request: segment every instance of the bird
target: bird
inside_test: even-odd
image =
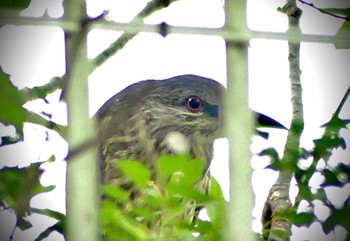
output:
[[[203,165],[202,176],[198,182],[199,189],[205,193],[209,192],[210,180],[210,166],[213,155],[213,144],[216,139],[224,137],[223,124],[223,98],[226,90],[224,86],[215,80],[197,75],[186,74],[177,76],[162,80],[150,79],[134,83],[110,98],[95,114],[97,121],[99,152],[101,168],[101,183],[106,184],[115,184],[127,191],[132,201],[138,198],[139,191],[134,191],[133,184],[127,181],[115,167],[119,159],[136,160],[150,169],[152,181],[156,182],[157,172],[155,166],[158,159],[161,155],[166,154],[175,155],[186,151],[192,159],[200,159]],[[283,128],[282,124],[263,114],[255,112],[257,126]],[[124,205],[123,210],[128,209]]]

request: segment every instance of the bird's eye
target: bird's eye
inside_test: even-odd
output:
[[[187,109],[191,111],[192,112],[196,112],[201,110],[203,106],[203,102],[202,101],[199,97],[195,96],[191,96],[186,99],[186,105]]]

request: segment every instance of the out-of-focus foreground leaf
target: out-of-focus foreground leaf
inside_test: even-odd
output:
[[[325,9],[321,9],[320,11],[327,14],[334,14],[343,16],[347,18],[342,25],[338,30],[336,34],[336,37],[338,37],[342,39],[349,39],[350,37],[350,8],[343,8],[345,9],[339,8],[323,8]],[[350,41],[345,41],[339,42],[335,41],[334,44],[337,49],[349,49],[350,47]]]
[[[22,135],[23,123],[25,120],[25,111],[22,106],[23,104],[23,99],[21,94],[19,90],[12,84],[7,75],[3,73],[0,68],[0,121],[6,125],[10,124],[14,126],[19,134]]]
[[[0,9],[4,9],[5,8],[9,9],[22,10],[28,7],[31,1],[29,0],[1,0],[0,3]]]
[[[10,208],[16,212],[17,216],[17,226],[23,229],[29,228],[31,225],[25,220],[26,214],[31,213],[30,206],[30,201],[32,197],[40,193],[47,192],[53,190],[55,186],[49,186],[45,187],[41,185],[39,179],[42,173],[40,166],[43,163],[34,163],[29,166],[24,168],[12,167],[6,167],[0,170],[0,197]]]

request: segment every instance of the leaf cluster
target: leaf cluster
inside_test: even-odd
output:
[[[35,209],[30,206],[30,200],[35,196],[39,194],[52,191],[55,187],[50,185],[46,187],[41,185],[40,180],[43,170],[39,167],[44,163],[32,163],[31,165],[20,168],[18,166],[12,167],[5,167],[0,170],[0,211],[11,210],[16,216],[16,222],[13,231],[17,227],[23,230],[31,228],[32,224],[28,221],[27,216],[33,213],[39,214],[54,218],[58,220],[56,224],[50,227],[38,236],[36,240],[41,240],[47,237],[51,232],[56,231],[63,233],[63,223],[64,215],[52,210]],[[16,134],[12,136],[5,136],[1,135],[1,140],[0,147],[17,143],[23,141],[23,126],[26,121],[29,114],[33,116],[35,115],[24,108],[25,101],[21,92],[11,82],[8,75],[3,72],[0,67],[0,122],[5,125],[10,125],[15,126]],[[54,161],[52,157],[45,162]],[[42,123],[48,123],[46,120]]]
[[[102,217],[104,240],[221,240],[222,219],[225,202],[221,189],[219,185],[214,178],[211,178],[211,185],[208,194],[198,185],[201,181],[202,173],[202,163],[199,159],[192,160],[186,155],[174,156],[176,155],[166,155],[161,157],[157,162],[157,180],[152,179],[150,170],[144,165],[138,161],[122,160],[118,161],[116,167],[123,173],[123,177],[132,183],[132,190],[125,190],[119,185],[108,184],[103,186],[103,191],[104,197],[102,209]],[[208,220],[199,219],[197,215],[200,209],[207,210]],[[132,196],[130,192],[138,194]]]
[[[298,152],[298,161],[292,165],[293,172],[299,189],[295,202],[294,208],[286,211],[280,216],[287,219],[296,226],[305,226],[309,227],[313,222],[320,222],[326,234],[334,230],[336,226],[341,225],[347,230],[350,230],[349,214],[350,206],[350,196],[345,200],[341,206],[335,206],[326,194],[326,188],[341,188],[350,183],[350,163],[345,160],[332,167],[327,164],[332,155],[333,151],[338,148],[346,149],[345,139],[341,137],[340,132],[343,129],[350,123],[350,120],[346,120],[340,119],[337,115],[333,115],[330,121],[326,124],[322,126],[326,130],[321,138],[314,140],[314,146],[312,150],[308,150],[301,148]],[[282,166],[281,161],[276,150],[272,148],[261,151],[260,155],[265,155],[270,157],[272,161],[268,168],[275,170],[280,170],[287,167]],[[324,220],[319,220],[315,213],[315,206],[314,201],[319,201],[330,210],[330,215]],[[323,178],[323,182],[318,189],[311,188],[309,184],[311,178],[316,174],[320,174]],[[309,204],[309,209],[298,212],[298,207],[301,201],[305,201]],[[305,167],[301,162],[304,159],[311,159],[311,165]],[[326,163],[325,167],[321,167],[317,164],[322,160]],[[348,231],[348,240],[350,235]]]
[[[40,167],[42,163],[34,163],[29,166],[21,168],[15,167],[5,167],[0,170],[0,211],[11,210],[16,214],[16,223],[14,229],[18,226],[22,231],[32,227],[32,224],[27,220],[27,216],[33,213],[45,215],[59,220],[59,222],[46,230],[38,236],[37,240],[41,240],[49,235],[53,231],[59,231],[61,234],[63,230],[59,225],[63,219],[63,215],[57,212],[50,210],[35,209],[30,206],[30,201],[35,195],[52,191],[56,186],[42,186],[39,179],[43,171]]]

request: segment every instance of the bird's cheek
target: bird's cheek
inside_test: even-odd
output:
[[[222,113],[220,113],[217,119],[216,120],[215,125],[214,123],[213,128],[215,128],[215,138],[220,138],[225,136],[224,133],[224,128],[223,117],[224,116],[220,115]]]

